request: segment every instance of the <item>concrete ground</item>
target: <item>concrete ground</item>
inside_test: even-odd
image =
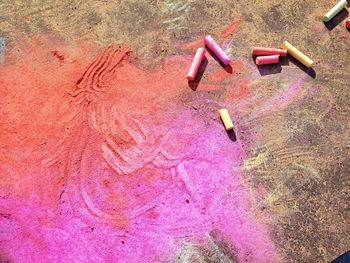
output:
[[[112,43],[126,44],[138,55],[140,67],[148,68],[169,55],[193,54],[193,50],[183,48],[181,44],[196,40],[207,34],[211,34],[218,40],[227,26],[236,21],[237,27],[222,38],[231,43],[227,54],[236,61],[241,61],[246,67],[237,74],[247,77],[251,92],[239,102],[233,101],[238,106],[246,102],[250,107],[240,122],[240,140],[254,137],[254,141],[247,142],[247,158],[243,165],[246,186],[254,193],[265,192],[257,197],[252,209],[273,218],[274,223],[270,226],[272,239],[285,262],[328,262],[350,249],[350,179],[350,133],[349,129],[350,101],[350,33],[340,21],[349,14],[345,11],[326,27],[322,22],[322,16],[336,1],[322,0],[273,0],[269,1],[257,0],[208,0],[198,1],[172,0],[156,1],[148,0],[94,1],[68,0],[56,1],[21,1],[3,0],[0,4],[0,37],[6,40],[5,52],[23,52],[21,41],[28,40],[38,34],[51,34],[59,37],[68,43],[79,41],[92,42],[102,48]],[[285,59],[280,66],[269,66],[256,70],[249,52],[253,46],[278,47],[285,39],[292,43],[315,61],[314,71],[307,69],[292,59]],[[287,90],[285,83],[295,83],[299,85],[294,95],[294,89],[280,98],[281,91]],[[210,96],[220,99],[223,92],[211,91]],[[256,78],[251,78],[251,68],[260,76]],[[204,73],[202,80],[207,80]]]

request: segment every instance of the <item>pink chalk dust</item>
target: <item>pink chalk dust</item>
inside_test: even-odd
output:
[[[0,236],[1,252],[0,257],[3,261],[32,263],[101,262],[132,263],[174,262],[186,244],[200,245],[213,244],[212,232],[221,234],[239,262],[280,262],[264,216],[254,209],[254,197],[244,183],[242,165],[246,157],[242,141],[232,142],[218,120],[209,115],[217,110],[217,103],[210,103],[205,95],[194,100],[187,98],[191,91],[183,90],[188,81],[183,77],[191,60],[190,56],[170,56],[150,70],[141,69],[129,56],[128,48],[111,46],[104,49],[60,45],[41,38],[40,45],[28,44],[28,52],[14,63],[0,67],[0,87],[1,121],[7,124],[6,129],[0,129],[0,136],[3,140],[0,158],[1,167],[0,194]],[[206,114],[199,114],[191,105],[203,105],[202,110]],[[209,90],[219,89],[223,86],[205,83]],[[51,50],[57,50],[58,58]],[[219,248],[220,241],[213,245]]]

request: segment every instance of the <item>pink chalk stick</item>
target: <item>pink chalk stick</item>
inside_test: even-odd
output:
[[[204,42],[214,53],[223,63],[224,65],[228,65],[231,61],[229,57],[226,54],[214,40],[210,35],[209,35],[204,38]]]
[[[203,48],[198,48],[193,60],[190,68],[187,75],[187,79],[191,81],[193,81],[197,73],[201,63],[204,57],[205,53],[205,49]]]
[[[348,21],[345,21],[345,24],[346,28],[350,29],[350,20],[346,20]]]
[[[281,56],[277,55],[272,55],[270,56],[260,56],[256,58],[256,65],[263,65],[270,64],[274,64],[279,62],[279,57]]]
[[[253,55],[279,55],[283,57],[286,57],[287,55],[287,50],[271,48],[255,47],[253,47],[252,54]]]

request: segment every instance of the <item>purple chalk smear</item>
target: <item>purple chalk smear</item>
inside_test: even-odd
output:
[[[231,60],[230,59],[226,54],[214,40],[210,35],[208,35],[204,38],[204,42],[215,54],[223,63],[223,64],[227,65],[230,64]]]

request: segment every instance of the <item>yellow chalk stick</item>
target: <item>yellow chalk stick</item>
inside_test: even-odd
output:
[[[307,67],[312,67],[312,66],[314,63],[309,57],[305,55],[300,51],[292,45],[287,41],[285,41],[281,46],[281,48],[287,50],[287,52],[291,55],[296,59]]]
[[[222,122],[223,122],[226,129],[227,130],[232,130],[233,128],[233,124],[228,112],[227,109],[224,108],[219,110],[220,118],[221,116]]]

